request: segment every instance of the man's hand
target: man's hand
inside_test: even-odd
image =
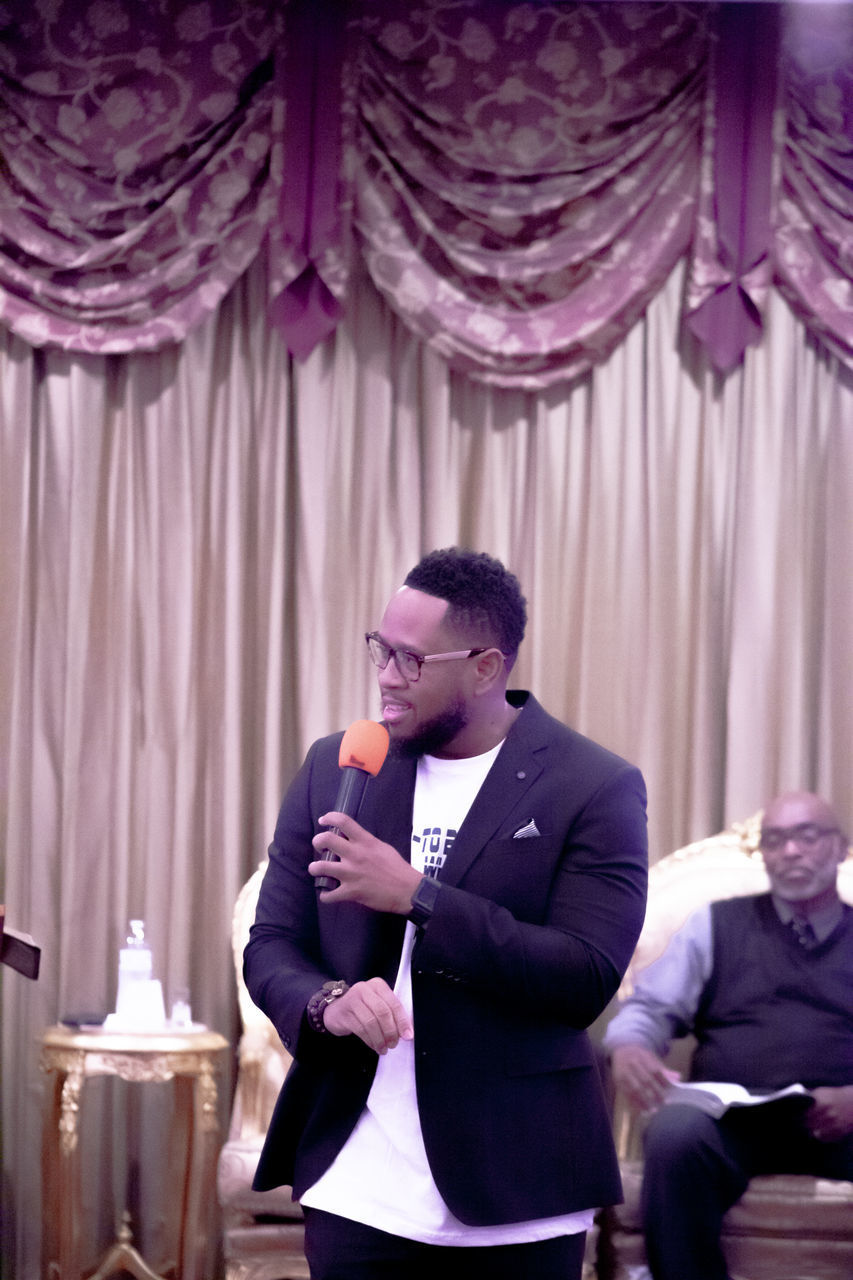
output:
[[[355,1034],[369,1047],[381,1055],[394,1048],[400,1040],[411,1040],[413,1036],[412,1024],[403,1006],[387,983],[378,976],[355,984],[342,996],[334,1000],[325,1008],[324,1025],[327,1032],[337,1036]]]
[[[680,1074],[667,1068],[657,1054],[638,1044],[627,1044],[614,1047],[611,1056],[611,1069],[615,1086],[624,1093],[633,1107],[639,1111],[651,1111],[662,1103],[668,1085],[680,1079]]]
[[[378,840],[357,823],[353,818],[338,812],[330,812],[319,819],[320,826],[338,828],[338,832],[322,831],[313,838],[313,846],[319,858],[326,849],[337,855],[339,861],[312,861],[307,868],[312,876],[328,875],[340,881],[337,889],[320,892],[320,902],[355,901],[373,910],[406,915],[411,908],[412,894],[423,877],[392,846]]]
[[[806,1121],[810,1131],[817,1140],[828,1142],[839,1141],[853,1132],[853,1085],[838,1087],[818,1087],[811,1091],[815,1101],[806,1114]]]

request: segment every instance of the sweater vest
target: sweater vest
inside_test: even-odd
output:
[[[798,1081],[808,1088],[853,1084],[853,910],[845,905],[842,919],[827,939],[807,951],[801,946],[792,929],[780,920],[769,894],[718,901],[712,904],[713,971],[701,998],[694,1029],[698,1044],[690,1072],[693,1079],[735,1082],[753,1091],[771,1091]]]

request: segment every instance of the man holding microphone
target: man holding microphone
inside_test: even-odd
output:
[[[245,957],[246,985],[295,1057],[272,1120],[255,1179],[258,1190],[289,1183],[306,1214],[306,1252],[314,1280],[368,1280],[489,1276],[491,1280],[572,1280],[581,1274],[585,1233],[598,1206],[620,1199],[620,1188],[607,1111],[586,1029],[613,996],[632,953],[644,914],[647,857],[644,784],[637,769],[550,717],[529,693],[506,689],[526,624],[526,605],[515,577],[488,555],[453,548],[425,555],[390,601],[377,630],[367,635],[391,746],[388,759],[367,783],[358,816],[332,808],[341,782],[339,734],[315,744],[284,799]]]

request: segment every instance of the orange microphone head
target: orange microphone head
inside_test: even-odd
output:
[[[344,768],[350,767],[360,769],[373,776],[377,775],[385,760],[389,747],[389,732],[383,724],[370,720],[359,720],[350,725],[343,735],[339,753],[339,767]]]

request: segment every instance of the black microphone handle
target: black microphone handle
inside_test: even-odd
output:
[[[348,816],[357,817],[366,785],[370,774],[365,770],[352,766],[344,766],[342,770],[342,775],[334,807],[334,811],[343,813]],[[322,875],[315,877],[315,890],[320,891],[332,890],[338,887],[340,881],[330,876]],[[325,850],[321,860],[332,861],[339,860],[335,854]],[[333,827],[326,829],[337,834],[339,828]]]

